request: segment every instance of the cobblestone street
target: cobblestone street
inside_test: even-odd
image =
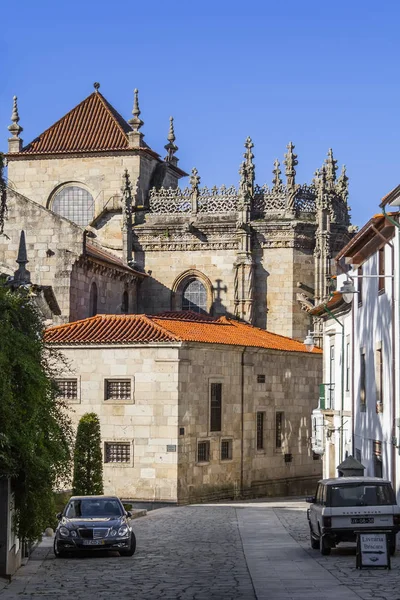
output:
[[[256,502],[193,506],[159,509],[133,522],[139,548],[133,558],[121,557],[112,553],[58,560],[54,558],[49,537],[40,545],[26,566],[22,567],[11,583],[7,585],[0,580],[0,600],[45,598],[65,600],[71,598],[105,600],[110,598],[142,600],[205,600],[209,599],[284,600],[349,600],[378,598],[382,600],[400,600],[400,552],[392,560],[392,570],[355,570],[355,546],[339,547],[326,557],[309,547],[306,503],[288,499],[275,502]]]

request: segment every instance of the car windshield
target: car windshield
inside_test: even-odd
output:
[[[391,487],[387,484],[379,484],[353,483],[355,484],[335,485],[331,486],[330,491],[330,506],[334,507],[349,506],[372,506],[391,505],[395,503]]]
[[[115,499],[106,499],[108,498],[100,499],[88,498],[86,499],[71,499],[66,508],[65,515],[68,518],[86,518],[97,517],[101,518],[108,517],[117,517],[123,515],[123,510],[119,501]]]

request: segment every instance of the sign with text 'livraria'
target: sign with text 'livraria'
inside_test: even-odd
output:
[[[390,568],[390,561],[388,551],[388,547],[387,534],[384,532],[371,532],[369,533],[359,533],[359,547],[358,549],[360,562],[359,567],[383,567]]]

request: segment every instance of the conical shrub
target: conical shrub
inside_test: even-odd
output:
[[[103,494],[103,469],[101,447],[101,439],[100,424],[98,416],[94,413],[86,413],[80,420],[77,430],[74,454],[73,495],[99,495]]]

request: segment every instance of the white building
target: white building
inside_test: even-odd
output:
[[[399,218],[397,213],[386,213],[385,206],[400,200],[400,185],[383,199],[381,206],[384,212],[371,218],[336,257],[338,267],[337,290],[327,302],[311,309],[310,313],[317,319],[323,319],[324,378],[318,408],[313,411],[312,420],[313,429],[312,444],[313,450],[323,455],[323,476],[337,476],[336,467],[347,455],[352,455],[365,465],[365,475],[387,477],[391,479],[399,496],[400,470],[399,449],[400,440],[399,379]]]

